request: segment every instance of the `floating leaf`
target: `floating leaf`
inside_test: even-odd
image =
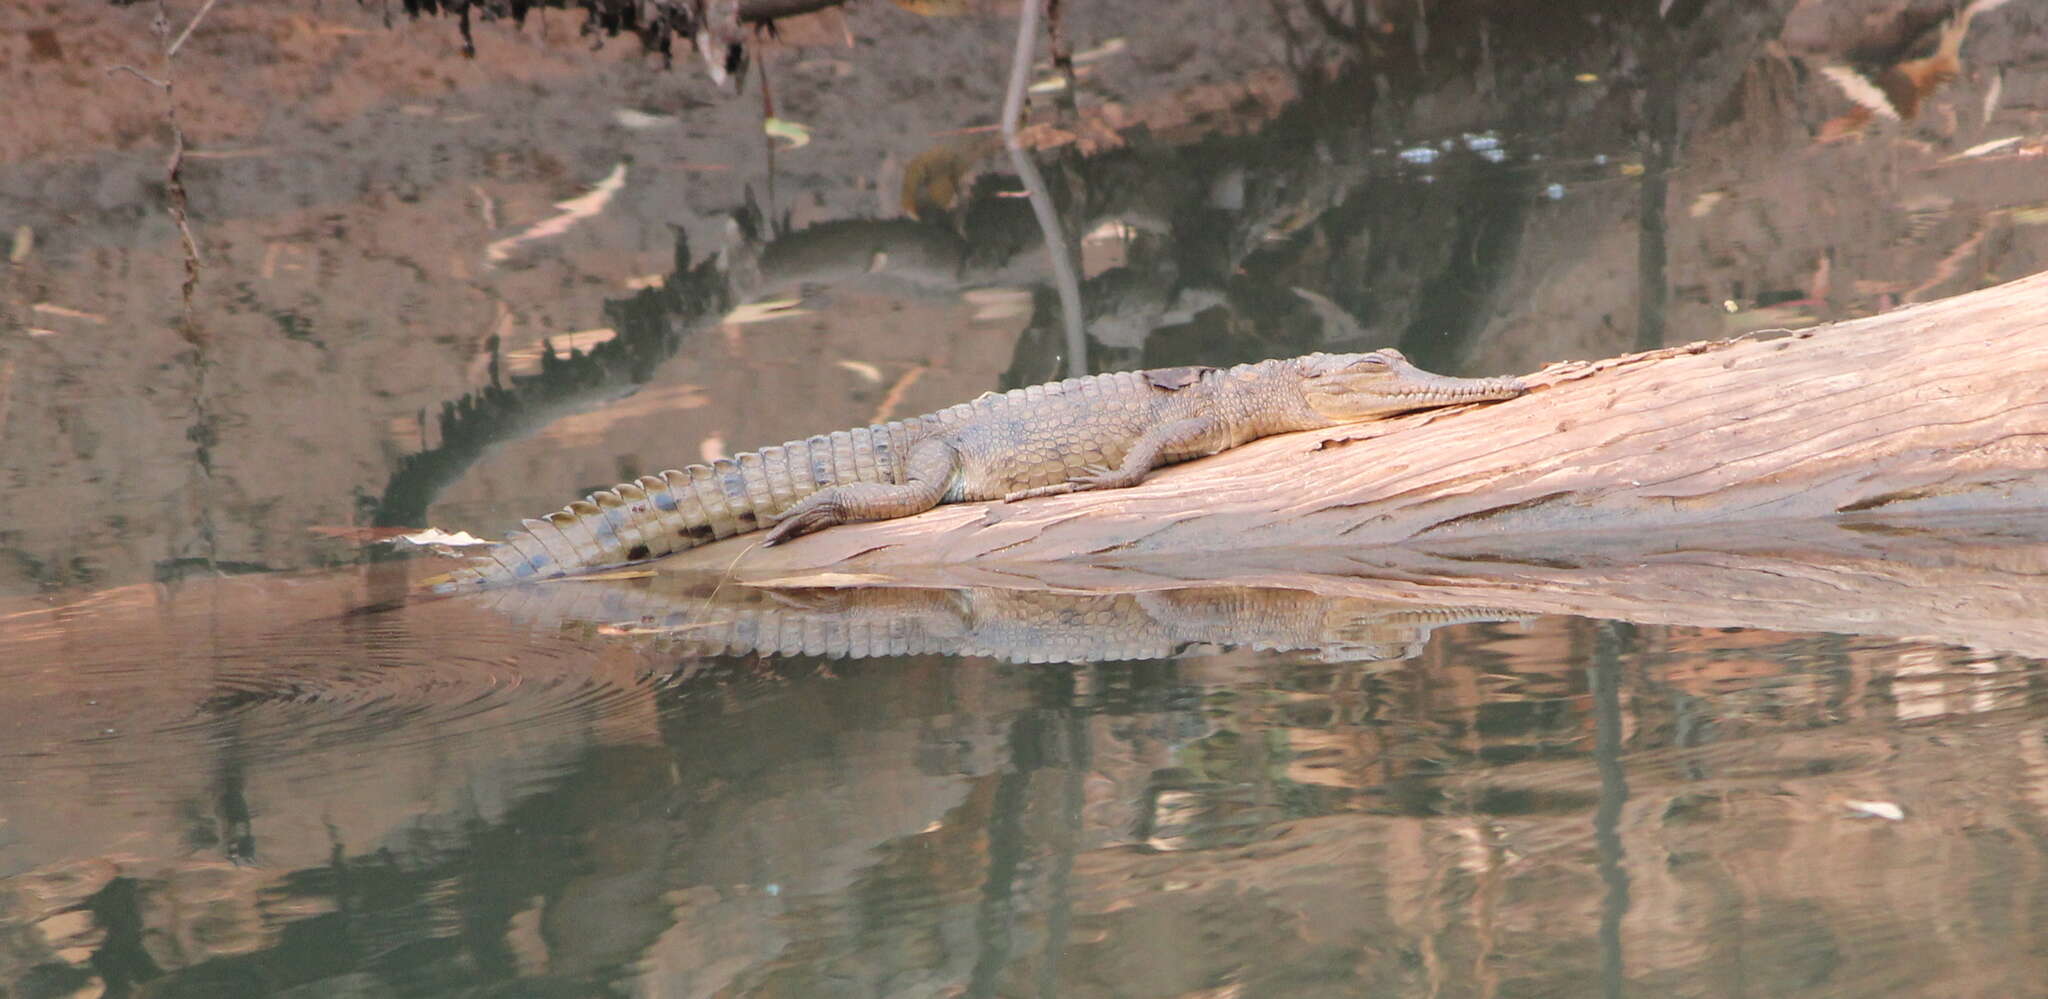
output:
[[[47,302],[39,302],[32,305],[32,311],[42,314],[80,320],[103,326],[107,321],[105,316],[98,314],[70,308]]]
[[[808,144],[811,140],[809,129],[802,124],[774,117],[764,119],[763,126],[765,133],[772,137],[787,141],[790,149],[800,148]]]
[[[1107,40],[1095,47],[1073,55],[1071,61],[1077,65],[1083,65],[1104,59],[1122,53],[1128,49],[1128,43],[1124,38],[1116,37]]]
[[[976,309],[969,319],[973,322],[1005,321],[1029,315],[1032,310],[1032,294],[1027,290],[1008,288],[975,289],[962,294],[961,298]]]
[[[721,321],[726,324],[741,325],[796,317],[810,314],[810,310],[797,308],[801,303],[801,299],[785,299],[743,304],[734,308]]]
[[[492,543],[475,537],[464,531],[449,533],[432,527],[421,531],[404,534],[388,539],[393,543],[403,542],[422,547],[434,546],[453,547],[466,547],[487,545]]]
[[[872,384],[880,384],[882,377],[880,370],[875,365],[853,360],[841,360],[836,362],[838,366],[854,373]]]
[[[1989,141],[1971,147],[1961,152],[1946,158],[1944,162],[1968,158],[1978,157],[2005,150],[2018,145],[2022,140],[2022,136],[2011,136]]]
[[[1846,800],[1841,803],[1847,808],[1863,816],[1881,818],[1893,821],[1902,821],[1905,817],[1903,809],[1895,803],[1887,801],[1863,800]]]
[[[971,6],[969,0],[890,0],[893,4],[904,10],[926,17],[953,17],[967,13]]]
[[[672,126],[679,123],[680,119],[675,116],[650,113],[631,108],[617,108],[613,114],[614,120],[621,126],[631,130],[648,130]]]
[[[1823,67],[1819,72],[1823,77],[1833,83],[1855,104],[1883,117],[1898,121],[1900,116],[1889,96],[1866,76],[1851,67],[1838,65]]]

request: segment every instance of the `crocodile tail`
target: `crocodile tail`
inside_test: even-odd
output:
[[[898,421],[801,439],[716,461],[644,476],[589,495],[541,518],[525,520],[504,539],[452,571],[423,581],[430,590],[443,593],[511,583],[531,582],[618,567],[767,528],[783,510],[822,488],[852,482],[900,482],[903,463],[922,423]]]
[[[600,633],[671,641],[697,654],[804,655],[843,659],[955,652],[961,648],[967,610],[958,593],[941,590],[880,590],[851,605],[829,590],[804,594],[804,607],[791,606],[784,597],[717,589],[677,588],[658,584],[645,587],[594,585],[565,588],[502,588],[488,596],[491,608],[545,628],[592,626]]]

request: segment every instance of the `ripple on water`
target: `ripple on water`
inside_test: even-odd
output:
[[[224,752],[271,761],[341,752],[353,770],[366,761],[468,742],[495,744],[645,737],[651,730],[652,698],[663,662],[628,645],[583,640],[562,629],[538,631],[459,601],[424,601],[359,615],[330,611],[348,606],[351,577],[230,579],[166,589],[142,586],[92,595],[61,606],[24,609],[0,618],[0,706],[24,723],[0,738],[0,758],[35,761],[46,771],[154,770],[168,779],[214,767]]]

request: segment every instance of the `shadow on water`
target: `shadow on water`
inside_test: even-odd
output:
[[[661,288],[605,303],[606,317],[620,335],[588,351],[559,356],[550,344],[541,353],[537,374],[501,376],[495,343],[491,344],[490,385],[443,405],[438,420],[439,445],[404,457],[392,473],[368,518],[377,527],[426,523],[428,507],[449,484],[458,479],[495,444],[529,435],[564,415],[592,408],[646,383],[657,367],[675,353],[690,327],[722,312],[729,297],[714,265],[708,261],[692,266],[687,243],[680,230],[677,235],[675,269]]]
[[[1622,716],[1619,690],[1621,657],[1634,636],[1633,628],[1623,623],[1608,622],[1596,632],[1594,658],[1588,676],[1595,707],[1595,759],[1600,777],[1600,796],[1594,819],[1599,875],[1607,890],[1602,901],[1599,933],[1602,995],[1610,997],[1623,996],[1626,977],[1621,927],[1629,906],[1629,883],[1619,823],[1628,794],[1623,755]]]

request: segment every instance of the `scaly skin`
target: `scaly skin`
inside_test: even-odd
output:
[[[1329,662],[1369,662],[1413,658],[1435,628],[1468,622],[1524,620],[1528,615],[1480,606],[1408,605],[1289,589],[1227,585],[1117,593],[1084,594],[988,588],[938,589],[883,587],[813,590],[766,590],[660,577],[565,587],[504,589],[494,596],[493,609],[552,630],[569,624],[591,627],[598,633],[667,643],[697,655],[804,655],[843,659],[930,654],[987,657],[1018,663],[1093,662],[1170,658],[1192,648],[1221,646],[1273,651],[1309,651]]]
[[[1221,368],[1181,368],[1097,375],[989,395],[923,417],[823,435],[618,485],[523,526],[463,568],[431,582],[439,590],[540,579],[622,565],[772,526],[763,542],[772,545],[837,524],[906,517],[946,502],[1019,500],[1074,491],[1134,486],[1156,467],[1221,452],[1261,437],[1382,418],[1415,410],[1512,398],[1527,390],[1514,378],[1458,379],[1422,371],[1390,348],[1365,354],[1315,354]]]

